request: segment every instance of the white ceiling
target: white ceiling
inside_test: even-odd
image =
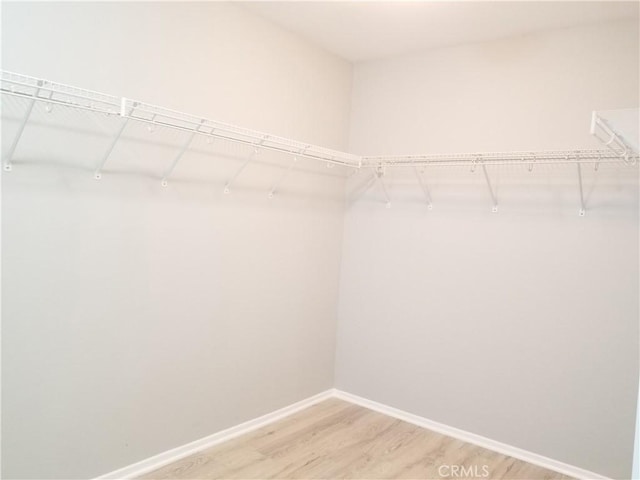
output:
[[[595,1],[568,1],[563,2],[545,1],[524,2],[500,1],[335,1],[259,1],[241,3],[248,9],[352,62],[358,62],[405,54],[427,49],[495,39],[537,31],[625,19],[638,19],[640,2]]]

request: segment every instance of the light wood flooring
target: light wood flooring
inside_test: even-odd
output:
[[[422,428],[338,399],[329,399],[279,421],[171,464],[140,477],[146,479],[405,479],[511,479],[516,480],[569,479],[571,478]],[[449,466],[465,466],[466,476],[459,469],[455,476]]]

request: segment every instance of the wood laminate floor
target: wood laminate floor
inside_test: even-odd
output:
[[[566,476],[425,429],[338,399],[329,399],[260,429],[188,457],[140,477],[144,479],[375,479],[510,479],[517,480],[570,479]],[[451,470],[453,466],[465,467],[465,471]]]

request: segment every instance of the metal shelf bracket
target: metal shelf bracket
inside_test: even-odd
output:
[[[19,127],[15,137],[3,161],[3,170],[9,172],[12,170],[12,164],[11,162],[16,149],[31,115],[39,93],[44,82],[40,79],[38,82],[38,87],[28,105],[27,109]]]
[[[163,176],[161,183],[162,187],[168,187],[168,177],[172,174],[178,163],[191,144],[197,132],[198,128],[189,135],[189,136],[174,159],[172,163]],[[203,119],[201,123],[205,123]]]
[[[230,194],[230,189],[233,184],[237,178],[242,172],[249,163],[257,157],[258,153],[258,149],[259,148],[255,147],[252,153],[243,164],[236,172],[231,179],[227,181],[224,187],[224,194]]]
[[[427,204],[428,209],[431,210],[433,209],[432,200],[431,195],[429,189],[420,172],[417,167],[414,167],[414,171],[425,197]]]
[[[492,210],[493,214],[498,212],[498,204],[496,196],[489,177],[487,172],[486,165],[482,164],[482,168],[485,179],[487,183],[488,189],[491,196],[492,202],[493,203]]]
[[[268,198],[272,199],[280,186],[283,182],[292,172],[299,159],[295,155],[292,161],[286,170],[279,179],[275,183],[272,187],[268,194]]]
[[[386,201],[386,208],[391,208],[391,202],[389,194],[385,184],[383,178],[385,174],[385,168],[382,166],[378,166],[375,171],[375,179],[379,184],[384,194]]]
[[[126,127],[129,121],[129,116],[133,111],[133,106],[128,116],[126,111],[127,99],[123,97],[121,100],[121,105],[120,116],[124,118],[124,120],[115,135],[111,143],[105,152],[102,159],[99,164],[94,173],[94,178],[99,181],[102,177],[102,171],[107,161],[120,138]]]
[[[582,177],[581,164],[577,162],[578,181],[579,185],[580,201],[580,205],[579,216],[585,216],[585,205],[583,189],[583,182]]]

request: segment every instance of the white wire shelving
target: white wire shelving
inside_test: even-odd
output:
[[[270,150],[298,157],[350,167],[359,168],[360,164],[359,156],[229,124],[199,117],[123,97],[117,97],[2,70],[0,91],[4,95],[10,95],[28,99],[29,103],[12,146],[3,159],[4,170],[10,171],[12,158],[23,131],[29,120],[33,106],[37,102],[60,105],[121,117],[122,123],[110,147],[96,168],[96,178],[100,178],[100,173],[112,150],[122,134],[128,122],[133,121],[182,131],[197,135],[212,137],[261,149]],[[183,150],[189,149],[187,143]]]
[[[634,120],[632,128],[635,134],[636,140],[636,149],[631,145],[631,141],[615,130],[603,116],[601,112],[594,111],[592,114],[590,133],[603,143],[614,155],[622,159],[627,163],[633,163],[637,161],[637,143],[639,114],[638,109],[620,109],[612,112],[624,112],[626,116]]]
[[[594,113],[590,132],[601,140],[606,148],[599,150],[539,151],[471,153],[370,156],[360,156],[192,115],[131,99],[97,92],[2,70],[0,80],[0,92],[4,95],[26,99],[28,103],[16,133],[2,160],[3,169],[11,172],[14,155],[36,102],[43,102],[49,105],[59,105],[119,118],[121,122],[107,149],[96,162],[94,177],[99,180],[114,148],[122,136],[129,122],[145,123],[151,128],[158,126],[188,133],[186,140],[178,150],[173,162],[162,177],[162,185],[167,187],[167,180],[196,135],[221,139],[225,141],[251,146],[256,153],[260,148],[292,156],[293,161],[288,170],[292,169],[298,157],[356,170],[367,170],[373,173],[371,180],[380,184],[390,205],[383,178],[387,170],[393,168],[413,168],[431,206],[429,191],[417,169],[430,167],[464,166],[473,171],[478,167],[483,170],[493,201],[493,211],[497,213],[497,203],[486,165],[523,165],[531,170],[538,164],[576,164],[581,194],[580,215],[584,215],[584,196],[582,192],[582,179],[581,164],[592,164],[597,168],[598,164],[615,163],[631,166],[638,165],[639,154],[621,136],[610,128],[605,121]],[[251,159],[251,156],[225,187],[225,192]],[[268,196],[273,197],[273,187]]]
[[[603,150],[573,150],[571,151],[530,151],[442,154],[393,156],[368,156],[362,157],[362,167],[376,168],[381,167],[427,167],[450,166],[467,166],[471,168],[482,165],[523,165],[532,169],[535,164],[568,164],[587,163],[591,164],[606,163],[621,163],[634,164],[638,159],[638,153],[634,154],[631,150],[625,151],[622,155],[618,152]]]

